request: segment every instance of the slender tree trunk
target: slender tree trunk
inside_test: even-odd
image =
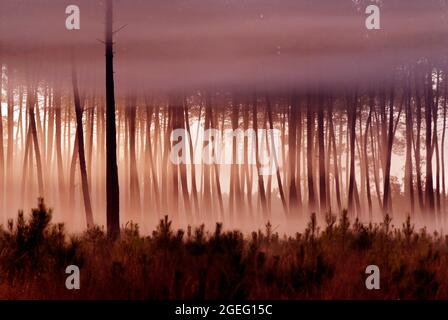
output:
[[[253,118],[252,120],[253,124],[253,128],[255,135],[255,159],[257,171],[258,187],[259,198],[261,203],[263,219],[268,217],[267,202],[265,189],[263,176],[261,170],[261,165],[259,155],[259,147],[258,124],[258,103],[256,95],[254,95],[253,100]]]
[[[431,73],[429,73],[426,86],[427,87],[426,98],[425,116],[426,128],[426,179],[425,183],[426,193],[426,209],[431,216],[432,217],[434,213],[435,206],[433,184],[432,161],[433,156],[432,149],[432,117],[433,101],[431,91],[432,93],[432,84]]]
[[[336,142],[334,127],[333,118],[332,103],[330,103],[329,117],[329,126],[331,143],[333,147],[332,149],[333,151],[333,161],[335,186],[336,198],[337,203],[339,212],[342,208],[342,205],[340,187],[340,179],[339,175],[340,173],[340,169],[338,163],[338,158]]]
[[[419,84],[417,80],[415,85],[416,89],[416,125],[415,150],[414,152],[415,156],[416,178],[416,184],[419,207],[420,212],[423,213],[424,209],[424,201],[422,181],[421,162],[421,132],[422,116],[422,112],[421,97],[419,91]]]
[[[239,174],[239,167],[237,163],[237,153],[238,143],[237,139],[239,114],[239,108],[233,104],[232,108],[231,121],[233,131],[232,144],[232,159],[230,176],[229,205],[229,215],[230,223],[233,224],[235,218],[234,216],[237,211],[237,208],[241,206],[239,202],[239,198],[240,188],[238,176]],[[225,137],[222,138],[225,139]]]
[[[7,131],[8,135],[7,142],[7,177],[6,182],[9,190],[13,187],[12,175],[14,169],[13,166],[13,161],[14,149],[13,151],[14,143],[13,139],[14,119],[14,103],[13,76],[13,72],[12,68],[8,68],[8,76],[7,99],[7,123],[8,127]]]
[[[198,191],[196,177],[195,153],[195,147],[194,149],[191,133],[189,115],[188,108],[186,104],[185,104],[184,108],[184,112],[185,124],[188,134],[189,142],[188,140],[190,152],[191,174],[191,192],[193,199],[194,209],[196,213],[197,214],[193,214],[193,219],[194,219],[199,216],[198,215],[199,207],[198,195]],[[198,123],[200,123],[200,119],[199,121]]]
[[[391,190],[390,179],[391,155],[394,137],[394,123],[393,119],[394,111],[394,94],[392,90],[390,98],[389,118],[388,125],[387,142],[385,154],[386,161],[385,168],[384,180],[383,205],[383,215],[391,214],[391,199],[390,188]]]
[[[349,102],[348,111],[349,137],[350,151],[349,174],[348,199],[348,210],[351,215],[354,215],[354,206],[355,180],[355,152],[356,118],[356,114],[357,102],[358,98],[356,93],[354,99],[352,103]]]
[[[35,113],[36,93],[35,89],[30,89],[28,93],[28,97],[27,98],[29,114],[30,122],[30,128],[32,135],[37,167],[37,173],[39,193],[39,197],[44,197],[45,193],[44,192],[43,173],[41,155],[40,151],[37,131],[35,117]],[[0,151],[0,158],[2,158],[1,153]]]
[[[58,172],[58,181],[59,195],[60,205],[63,205],[65,202],[65,190],[63,162],[62,156],[61,131],[61,124],[62,120],[61,109],[61,95],[59,90],[55,90],[54,104],[55,112],[55,118],[56,152],[56,156]]]
[[[442,213],[443,211],[442,223],[443,223],[446,217],[446,198],[445,175],[445,144],[446,128],[447,106],[447,98],[448,80],[446,76],[446,74],[444,80],[445,84],[444,92],[443,113],[443,127],[442,132],[441,151],[441,155],[442,177]]]
[[[319,190],[320,206],[320,210],[321,214],[326,214],[327,208],[327,201],[326,176],[326,172],[325,163],[326,159],[324,139],[325,136],[324,131],[324,114],[322,98],[319,96],[318,107],[318,113],[317,117],[318,129],[318,137],[319,163]]]
[[[115,118],[115,95],[114,90],[113,41],[113,0],[106,0],[106,39],[105,43],[106,65],[106,151],[107,155],[106,160],[106,178],[107,210],[107,225],[108,235],[113,239],[118,238],[120,231],[120,214],[119,187],[117,161],[116,127]]]
[[[137,167],[136,148],[136,121],[137,107],[135,97],[129,97],[128,100],[129,104],[126,109],[127,116],[128,120],[128,125],[129,131],[128,135],[129,141],[129,174],[130,178],[129,181],[130,199],[131,205],[130,207],[131,211],[131,215],[136,219],[140,218],[141,208],[141,203],[140,190]]]
[[[411,101],[410,88],[406,88],[409,90],[406,94],[406,102],[405,106],[406,110],[406,152],[405,175],[405,189],[406,197],[410,202],[410,214],[414,216],[414,198],[413,175],[412,152],[412,137],[413,123],[411,105]]]
[[[72,61],[72,81],[75,107],[77,127],[76,131],[78,140],[78,152],[80,168],[83,195],[86,218],[87,228],[93,227],[94,223],[88,182],[86,165],[85,154],[84,141],[83,124],[82,120],[83,114],[83,108],[81,105],[81,100],[79,94],[76,67]]]
[[[297,120],[296,116],[298,112],[299,104],[298,100],[298,96],[294,94],[292,97],[291,102],[290,110],[288,120],[288,146],[289,144],[288,152],[289,174],[289,213],[292,214],[297,208],[298,202],[297,195],[296,169],[297,141],[296,142],[297,136]]]
[[[308,94],[307,99],[307,169],[308,191],[308,210],[312,213],[315,209],[315,196],[313,172],[313,157],[314,153],[313,149],[313,145],[314,117],[311,104],[311,98]]]
[[[365,176],[366,194],[368,203],[369,221],[372,221],[373,217],[372,202],[370,186],[370,182],[369,161],[367,149],[368,143],[369,129],[371,126],[373,107],[374,109],[374,96],[375,95],[371,94],[369,100],[369,112],[366,124],[365,132],[364,137],[363,154],[364,160]]]
[[[271,153],[275,168],[276,171],[277,183],[279,190],[280,197],[282,204],[284,212],[288,215],[288,208],[284,191],[283,184],[281,177],[280,168],[278,159],[276,151],[274,131],[273,117],[272,112],[272,108],[269,95],[266,96],[267,107],[267,111],[269,123],[270,134],[267,138],[267,143],[269,148],[269,139],[271,140],[271,144],[272,148]],[[268,158],[271,159],[271,157]]]

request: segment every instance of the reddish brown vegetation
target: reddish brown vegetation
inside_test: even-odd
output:
[[[51,215],[42,202],[27,221],[21,213],[16,221],[0,232],[0,298],[63,299],[298,299],[350,299],[354,298],[393,299],[446,299],[448,294],[446,270],[448,265],[448,238],[436,234],[430,235],[425,230],[415,231],[410,220],[400,228],[394,228],[388,216],[380,225],[366,226],[356,222],[351,225],[345,212],[338,218],[328,215],[326,227],[320,232],[313,214],[305,232],[294,237],[280,237],[268,223],[265,231],[254,232],[250,238],[246,238],[238,231],[223,231],[219,223],[212,234],[202,228],[174,231],[168,218],[163,219],[150,237],[139,236],[138,226],[131,224],[123,230],[121,239],[115,242],[108,240],[106,234],[98,227],[90,229],[80,236],[66,237],[63,225],[50,224]],[[81,270],[81,291],[65,290],[65,267],[70,264],[77,264]],[[379,265],[381,272],[381,290],[369,291],[365,289],[365,267],[370,264]]]

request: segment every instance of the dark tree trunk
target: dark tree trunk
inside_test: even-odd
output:
[[[294,94],[292,97],[291,102],[290,110],[288,118],[288,144],[289,146],[288,151],[289,173],[289,213],[292,214],[297,208],[298,203],[297,194],[296,171],[296,167],[297,143],[296,139],[297,139],[297,116],[299,105],[298,96]]]
[[[56,156],[58,172],[58,180],[59,196],[60,202],[62,205],[65,201],[64,173],[62,155],[61,132],[61,125],[62,121],[61,110],[61,95],[59,90],[56,90],[54,99],[55,117],[55,128],[56,142],[55,140],[56,146]]]
[[[137,107],[135,97],[129,97],[128,100],[128,105],[125,112],[127,113],[129,133],[128,137],[129,139],[129,183],[130,197],[131,207],[130,205],[131,212],[131,216],[137,220],[140,216],[141,208],[141,204],[140,189],[137,169],[136,148],[136,121]]]
[[[315,198],[313,165],[313,142],[314,120],[314,116],[311,103],[311,98],[308,94],[307,99],[307,169],[308,191],[308,208],[311,213],[315,210]]]
[[[349,175],[348,198],[348,207],[349,213],[355,215],[353,214],[354,208],[355,182],[355,149],[356,127],[356,116],[357,102],[358,98],[356,94],[352,102],[349,102],[348,111],[349,138],[350,150]]]
[[[257,97],[258,96],[254,95],[253,100],[253,116],[252,120],[253,124],[253,128],[255,135],[255,158],[257,171],[258,189],[259,197],[261,204],[263,217],[266,219],[268,217],[267,204],[266,194],[265,189],[263,176],[261,171],[261,167],[259,155],[259,147],[258,124],[258,104]]]
[[[272,108],[269,95],[266,96],[267,107],[267,111],[269,123],[270,134],[267,138],[267,142],[269,147],[269,139],[271,140],[271,144],[272,148],[271,152],[273,159],[275,167],[276,173],[277,183],[282,204],[284,212],[287,214],[288,212],[288,207],[287,205],[283,187],[283,183],[281,178],[280,169],[278,161],[278,157],[276,153],[276,148],[275,143],[273,117],[272,112]],[[271,157],[268,158],[271,159]]]
[[[83,124],[82,120],[83,114],[83,108],[81,105],[81,100],[79,94],[77,75],[76,71],[76,67],[72,61],[72,81],[74,97],[77,128],[76,130],[78,142],[78,153],[80,168],[84,205],[86,214],[86,218],[87,228],[92,227],[94,225],[92,208],[88,183],[86,163],[85,156],[84,139]]]
[[[427,81],[426,88],[426,104],[425,111],[426,133],[426,179],[425,183],[426,195],[426,209],[431,216],[433,215],[435,207],[434,193],[433,184],[432,159],[433,152],[432,143],[432,113],[433,109],[432,88],[432,81],[431,74],[429,73],[426,80]]]
[[[113,0],[106,0],[106,39],[105,44],[106,66],[106,155],[106,180],[107,224],[108,236],[115,240],[119,235],[120,231],[120,215],[119,182],[118,178],[117,157],[116,129],[115,114],[114,72],[113,59],[114,54],[113,49]]]
[[[326,172],[325,163],[326,157],[325,153],[324,136],[324,117],[323,102],[321,97],[319,97],[318,106],[318,113],[317,117],[318,127],[318,139],[319,161],[319,190],[320,206],[320,210],[321,214],[325,214],[327,209],[326,178]]]
[[[414,216],[414,198],[413,175],[412,152],[412,138],[413,122],[411,104],[411,99],[410,88],[407,88],[406,97],[405,107],[406,119],[406,152],[405,175],[405,193],[407,198],[410,202],[410,214]]]

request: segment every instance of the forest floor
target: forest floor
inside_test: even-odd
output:
[[[351,223],[345,211],[338,217],[328,215],[326,227],[319,230],[313,214],[305,232],[289,237],[274,233],[270,224],[263,230],[253,232],[251,237],[245,237],[240,231],[224,231],[219,223],[214,232],[206,232],[201,227],[174,231],[168,218],[163,219],[151,236],[144,237],[139,234],[138,226],[131,224],[124,229],[119,240],[111,241],[100,227],[92,228],[79,235],[67,235],[62,224],[52,224],[50,211],[41,202],[28,218],[20,213],[17,219],[0,229],[0,299],[448,299],[448,238],[436,233],[430,234],[424,229],[415,231],[410,219],[399,228],[392,228],[388,216],[381,224],[363,225],[355,221]],[[380,290],[366,290],[365,280],[369,275],[365,272],[367,265],[377,265],[380,270]],[[65,283],[69,275],[65,273],[67,265],[77,265],[80,270],[80,290],[67,290]]]

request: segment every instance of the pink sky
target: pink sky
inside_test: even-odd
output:
[[[381,4],[381,31],[366,31],[364,9],[371,1],[327,0],[318,1],[302,0],[174,0],[167,1],[143,0],[115,0],[116,6],[115,23],[117,27],[128,24],[116,37],[116,75],[118,93],[130,90],[157,90],[227,85],[238,88],[250,88],[258,86],[303,88],[316,82],[333,87],[374,80],[383,81],[388,72],[396,66],[409,61],[415,61],[423,56],[442,61],[447,53],[448,12],[447,1],[433,0],[390,0]],[[100,1],[85,0],[69,1],[39,0],[0,0],[0,46],[3,56],[13,57],[19,67],[39,71],[41,77],[49,77],[55,74],[64,77],[64,68],[69,63],[69,48],[76,48],[84,85],[98,80],[102,87],[104,53],[102,45],[97,39],[103,39],[104,19],[104,4]],[[69,31],[65,29],[65,7],[75,3],[81,8],[81,31]]]

